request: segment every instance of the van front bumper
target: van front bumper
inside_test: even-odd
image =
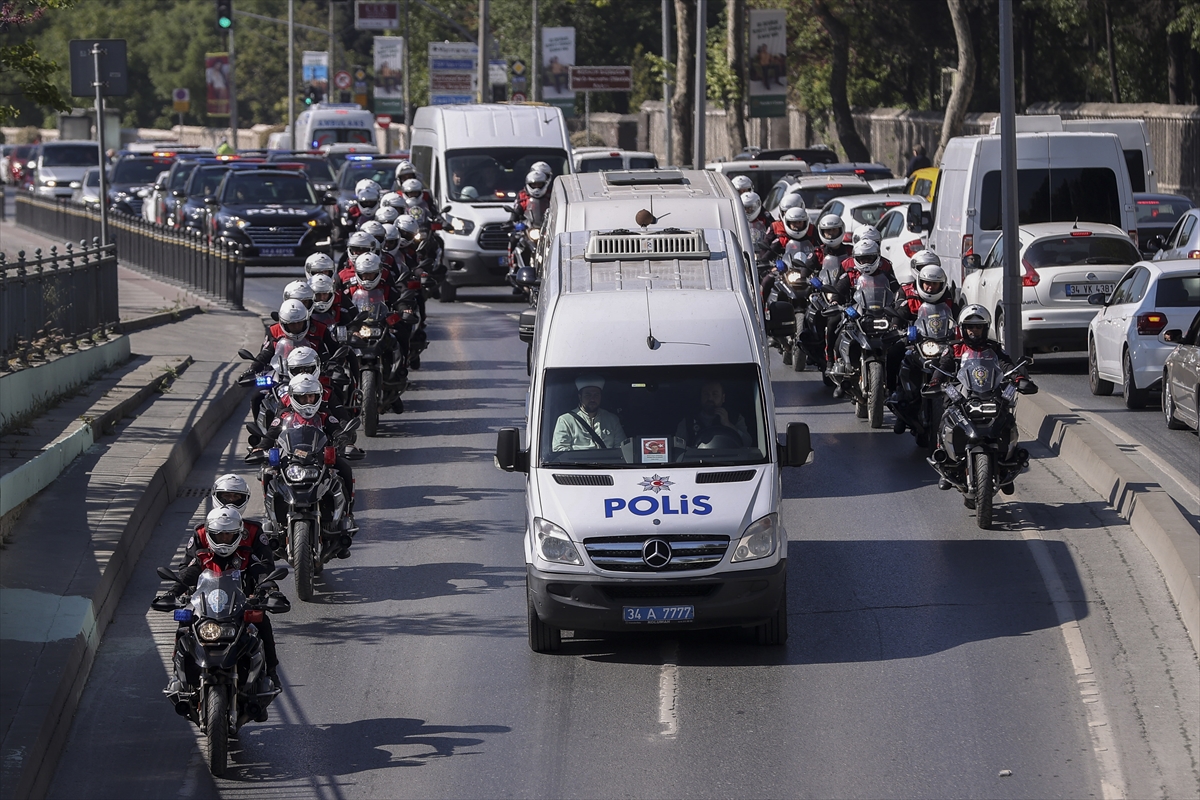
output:
[[[561,629],[611,631],[661,630],[665,628],[690,630],[761,625],[775,614],[783,597],[786,583],[786,558],[772,566],[758,570],[732,571],[700,577],[649,579],[598,578],[593,575],[584,575],[542,572],[527,564],[527,582],[537,613],[544,623]],[[623,609],[630,606],[694,606],[694,620],[656,624],[625,623]]]
[[[508,262],[508,250],[451,250],[449,241],[443,254],[446,267],[445,280],[456,287],[471,286],[498,286],[507,284]]]

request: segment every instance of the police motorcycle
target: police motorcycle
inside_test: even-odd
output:
[[[816,268],[816,253],[810,242],[804,241],[790,241],[785,249],[784,256],[776,261],[775,268],[778,273],[766,302],[788,302],[793,306],[797,319],[802,318],[807,311],[809,280]],[[785,336],[771,336],[771,346],[780,351],[784,365],[792,365],[794,371],[803,371],[807,361],[806,356],[800,347],[798,332]]]
[[[337,450],[348,441],[360,423],[357,418],[348,421],[331,442],[320,426],[292,421],[284,422],[269,451],[253,450],[245,458],[247,463],[260,465],[266,515],[264,527],[276,543],[276,553],[294,566],[297,597],[304,602],[312,599],[314,578],[320,575],[326,562],[348,553],[354,531],[347,528],[348,495],[350,488],[342,485],[341,477],[335,469]],[[265,440],[267,433],[254,422],[248,422],[245,429],[252,435]]]
[[[842,272],[841,262],[835,255],[825,255],[818,274],[808,279],[813,291],[809,295],[801,325],[796,341],[802,358],[822,372],[823,382],[829,386],[833,385],[832,379],[825,373],[827,365],[827,327],[842,315],[843,310],[837,299],[834,287]],[[800,371],[796,364],[797,355],[793,354],[793,370]]]
[[[1018,446],[1019,434],[1014,412],[1019,388],[1012,378],[1030,362],[1025,358],[1006,371],[994,351],[967,349],[960,361],[956,374],[937,371],[952,379],[940,387],[925,390],[942,393],[945,409],[937,431],[937,449],[928,461],[943,479],[963,493],[966,507],[975,509],[978,528],[990,529],[993,515],[993,498],[998,490],[1008,496],[1013,493],[1015,477],[1028,466],[1029,452]],[[1030,386],[1024,393],[1036,393],[1036,387]]]
[[[297,347],[308,346],[285,337],[277,342],[274,352],[269,361],[264,363],[254,354],[246,349],[239,349],[238,356],[254,364],[236,379],[240,386],[253,386],[258,395],[258,402],[251,404],[256,407],[255,422],[263,431],[285,410],[283,399],[287,394],[290,375],[287,368],[288,357]],[[337,386],[341,397],[350,398],[354,395],[354,376],[346,363],[351,350],[348,346],[343,346],[321,364],[321,374],[329,377],[332,386]],[[340,342],[348,338],[344,326],[334,330],[334,338]],[[248,441],[251,447],[257,446],[260,441],[252,435]]]
[[[347,327],[348,344],[356,355],[359,369],[358,386],[352,403],[353,407],[359,409],[362,427],[367,437],[374,437],[377,432],[380,409],[395,408],[400,402],[400,397],[407,385],[407,366],[401,356],[401,345],[388,321],[393,312],[385,302],[382,289],[377,286],[369,290],[360,286],[352,293],[352,302],[358,313]],[[407,309],[410,319],[415,319],[411,311]]]
[[[885,275],[860,275],[851,303],[845,308],[837,340],[838,359],[833,377],[856,405],[856,417],[868,419],[872,428],[882,428],[885,401],[887,397],[886,372],[887,355],[894,344],[900,340],[901,334],[894,326],[894,313],[891,308],[893,295]]]
[[[192,692],[169,695],[178,714],[193,721],[206,736],[205,756],[211,773],[220,778],[226,771],[230,738],[248,721],[266,721],[266,708],[280,692],[267,678],[262,644],[256,624],[262,624],[265,611],[276,615],[290,611],[290,604],[281,595],[271,599],[262,588],[249,597],[244,593],[242,572],[238,570],[223,571],[213,564],[202,572],[191,595],[163,595],[153,601],[152,610],[173,613],[174,619],[186,627],[181,630],[176,641],[176,664],[179,669],[184,660],[190,660],[199,671],[199,682]],[[158,567],[157,572],[160,577],[181,587],[179,576],[167,567]],[[288,569],[280,567],[264,577],[259,586],[287,577]]]
[[[943,393],[939,390],[928,390],[929,385],[937,372],[935,365],[952,346],[954,327],[953,312],[948,304],[924,302],[919,308],[914,323],[908,327],[908,350],[905,357],[911,365],[919,360],[921,370],[901,371],[899,391],[907,397],[919,397],[917,404],[902,404],[888,399],[887,406],[909,429],[916,439],[917,446],[924,448],[932,455],[937,445],[937,430],[944,412]]]
[[[522,292],[532,307],[536,308],[540,282],[537,276],[537,266],[535,262],[536,250],[542,234],[542,226],[544,219],[544,210],[541,203],[530,203],[523,213],[523,218],[510,223],[508,229],[508,249],[507,254],[509,269],[507,278],[514,288]],[[517,205],[503,207],[511,214],[516,214],[519,209]]]

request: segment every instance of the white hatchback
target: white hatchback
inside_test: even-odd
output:
[[[1024,349],[1050,351],[1086,349],[1088,325],[1097,313],[1096,307],[1089,304],[1089,295],[1112,292],[1118,279],[1142,257],[1136,246],[1124,231],[1114,226],[1100,223],[1071,223],[1056,222],[1021,225],[1019,231],[1022,284],[1022,325]],[[1004,327],[1002,311],[1004,244],[1001,236],[980,264],[973,255],[962,259],[967,270],[962,287],[963,303],[980,303],[994,313],[994,329],[1002,335]]]
[[[1088,300],[1101,308],[1090,323],[1088,341],[1089,387],[1094,395],[1110,395],[1117,383],[1123,385],[1126,408],[1140,408],[1146,405],[1150,391],[1161,387],[1164,363],[1176,345],[1163,339],[1163,333],[1170,328],[1185,328],[1200,308],[1200,266],[1194,258],[1166,261],[1141,261],[1130,268],[1121,278],[1112,292],[1105,295],[1095,295]]]
[[[914,195],[898,194],[861,194],[833,198],[824,204],[817,216],[818,220],[828,214],[840,216],[846,231],[850,233],[864,225],[875,226],[889,210],[914,204],[928,211],[930,204],[922,198]]]
[[[886,212],[876,225],[881,235],[881,255],[891,263],[897,280],[902,284],[916,280],[911,268],[911,260],[918,252],[927,249],[928,229],[924,226],[928,219],[928,213],[923,211],[920,204],[907,203]]]

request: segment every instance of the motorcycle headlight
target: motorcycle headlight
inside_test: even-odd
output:
[[[790,284],[798,284],[803,282],[803,276],[801,272],[796,270],[789,270],[785,275],[785,280]]]
[[[538,555],[547,562],[582,566],[583,562],[574,544],[563,529],[555,524],[539,517],[534,519],[533,527]]]
[[[57,181],[53,179],[48,179],[43,181],[43,184],[48,187],[57,187]]]
[[[320,470],[315,467],[309,467],[293,464],[286,467],[285,474],[288,480],[296,482],[317,480],[320,476]]]
[[[222,626],[214,621],[205,621],[198,628],[198,634],[201,639],[208,642],[215,641],[221,638],[222,630]]]
[[[928,358],[932,358],[938,355],[941,351],[941,345],[937,342],[930,340],[926,340],[921,343],[919,347],[922,355]]]
[[[533,242],[539,241],[540,237],[540,228],[533,228],[529,230],[528,235],[529,239]]]
[[[885,318],[875,318],[872,323],[874,331],[881,331],[886,330],[889,326],[889,321]]]
[[[778,524],[778,515],[773,513],[763,517],[748,526],[736,544],[731,559],[732,563],[754,560],[767,557],[773,554],[776,548]]]

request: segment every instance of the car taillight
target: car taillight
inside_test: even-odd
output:
[[[1092,235],[1090,231],[1080,231],[1076,230],[1071,232],[1071,237],[1087,237]]]
[[[1136,248],[1138,245],[1138,232],[1135,228],[1134,230],[1127,231],[1130,238],[1133,242]]]
[[[1188,258],[1195,259],[1200,259],[1200,250],[1193,250],[1188,253]]]
[[[1167,319],[1165,315],[1158,312],[1145,312],[1137,316],[1136,321],[1136,330],[1139,335],[1156,335],[1166,328],[1167,323]]]
[[[907,257],[911,258],[917,253],[925,249],[925,248],[921,241],[918,239],[905,243],[903,246],[903,250]]]
[[[961,247],[960,251],[963,256],[973,253],[973,235],[968,234],[963,236],[961,242]]]
[[[1022,287],[1035,287],[1040,281],[1040,277],[1036,270],[1026,261],[1022,259]]]

